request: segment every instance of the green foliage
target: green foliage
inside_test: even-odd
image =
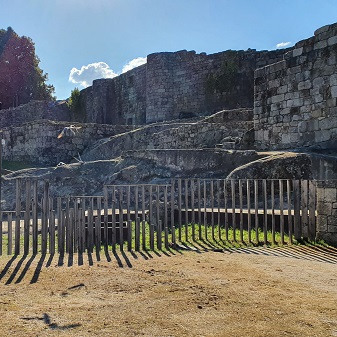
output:
[[[210,74],[207,79],[205,85],[206,93],[210,95],[216,93],[231,92],[234,87],[235,87],[237,79],[238,66],[238,62],[237,57],[235,53],[230,53],[223,62],[220,70],[218,73]]]
[[[68,99],[67,104],[71,112],[76,116],[80,116],[84,113],[83,112],[80,95],[80,91],[76,86],[71,92],[70,98]]]

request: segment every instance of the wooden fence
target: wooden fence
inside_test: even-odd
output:
[[[102,246],[114,250],[118,244],[120,249],[150,250],[174,247],[178,242],[209,241],[228,241],[254,243],[292,244],[293,240],[307,239],[314,240],[316,232],[316,185],[314,181],[302,180],[222,180],[182,179],[172,180],[169,185],[112,185],[104,186],[102,196],[77,196],[55,197],[50,194],[49,183],[18,179],[16,183],[16,201],[15,210],[1,212],[0,231],[0,255],[4,253],[10,254],[48,253],[68,253],[100,250]]]

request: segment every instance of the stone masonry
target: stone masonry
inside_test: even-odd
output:
[[[282,60],[284,53],[290,49],[271,51],[258,51],[250,50],[244,51],[226,51],[209,55],[205,53],[197,54],[193,51],[186,51],[158,53],[148,55],[146,64],[131,70],[115,78],[95,80],[92,86],[81,91],[82,105],[87,117],[88,122],[112,124],[142,124],[186,118],[193,116],[205,116],[224,109],[232,109],[240,107],[253,107],[254,77],[254,69]]]
[[[298,42],[293,50],[286,53],[283,60],[274,64],[255,70],[255,99],[254,116],[255,138],[257,147],[261,149],[282,149],[312,147],[316,148],[335,148],[337,137],[337,34],[337,23],[316,30],[314,36],[308,39]]]

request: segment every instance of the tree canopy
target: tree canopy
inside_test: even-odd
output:
[[[19,37],[10,26],[7,30],[0,30],[0,101],[2,104],[2,108],[6,108],[29,102],[31,100],[38,100],[53,99],[54,87],[46,83],[48,75],[41,70],[39,66],[40,61],[35,52],[35,46],[33,42],[30,38],[24,36]]]

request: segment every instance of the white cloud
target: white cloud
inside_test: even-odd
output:
[[[276,47],[277,48],[283,48],[287,47],[291,45],[291,42],[281,42],[277,44]]]
[[[144,64],[147,62],[147,58],[145,57],[139,57],[130,61],[126,64],[124,66],[122,70],[122,73],[124,73],[134,68]]]
[[[69,81],[73,83],[78,83],[84,87],[87,87],[91,85],[93,80],[103,78],[113,78],[119,75],[113,71],[109,66],[109,65],[104,62],[96,62],[98,63],[93,63],[80,67],[82,69],[72,68],[69,75]]]

